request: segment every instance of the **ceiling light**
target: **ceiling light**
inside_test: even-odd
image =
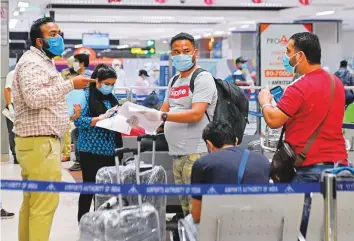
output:
[[[82,48],[84,46],[81,44],[76,44],[78,45],[74,45],[74,48]]]
[[[223,31],[216,31],[215,30],[214,35],[222,35],[226,33]]]
[[[201,36],[199,35],[197,35],[192,37],[195,37],[193,38],[197,40],[201,38]]]
[[[19,1],[18,3],[18,7],[22,8],[21,7],[27,8],[28,6],[29,8],[29,2]]]
[[[335,13],[335,11],[331,10],[332,11],[326,11],[318,12],[317,11],[316,16],[321,16],[330,15]]]
[[[242,25],[241,27],[242,29],[247,28],[251,25]]]
[[[26,8],[22,7],[20,8],[20,12],[25,12],[26,10]]]
[[[227,30],[231,31],[234,31],[238,28],[234,27],[232,27]]]
[[[163,40],[162,42],[163,44],[167,44],[169,42],[167,40]]]
[[[9,23],[9,27],[10,29],[14,29],[16,27],[18,20],[16,19],[10,19]]]
[[[205,33],[204,35],[205,37],[209,37],[213,35],[210,33]]]
[[[14,11],[13,14],[13,16],[19,16],[19,12],[18,11]]]
[[[131,47],[130,46],[126,44],[122,45],[118,45],[117,48],[118,49],[123,49]]]

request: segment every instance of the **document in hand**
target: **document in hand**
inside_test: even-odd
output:
[[[127,118],[121,115],[118,114],[110,118],[105,119],[96,123],[96,126],[102,128],[118,132],[123,133],[129,135],[131,131],[131,128],[127,122]]]
[[[14,113],[13,113],[6,108],[2,111],[2,114],[12,122],[14,122]]]
[[[149,111],[149,108],[135,104],[130,102],[125,102],[118,111],[118,114],[122,115],[128,119],[132,117],[132,116],[136,116],[138,119],[139,126],[140,126],[145,129],[146,133],[149,134],[154,134],[159,126],[161,125],[162,121],[151,121],[147,120],[145,116],[139,112]]]

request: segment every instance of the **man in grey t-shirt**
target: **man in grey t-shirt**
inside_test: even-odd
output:
[[[217,89],[213,78],[211,74],[207,72],[202,72],[195,78],[194,85],[194,92],[191,91],[189,86],[192,74],[198,68],[196,61],[198,51],[195,47],[195,40],[191,35],[184,33],[180,33],[172,38],[171,43],[171,56],[174,66],[180,73],[179,77],[171,87],[172,78],[167,90],[165,99],[160,111],[152,110],[145,114],[145,117],[153,121],[162,119],[165,123],[165,136],[169,146],[169,152],[173,157],[173,168],[175,184],[190,184],[191,172],[194,163],[202,154],[207,152],[207,147],[202,138],[202,131],[209,122],[205,112],[207,111],[212,120],[217,101]],[[186,216],[190,212],[190,197],[180,197],[183,211]]]

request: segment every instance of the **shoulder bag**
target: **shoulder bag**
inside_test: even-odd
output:
[[[322,121],[309,138],[304,147],[302,151],[297,155],[293,149],[290,144],[283,140],[284,133],[286,128],[286,125],[283,127],[276,151],[273,157],[271,164],[271,171],[270,176],[273,181],[283,183],[288,183],[292,181],[296,173],[295,167],[299,167],[303,163],[310,148],[315,140],[327,118],[330,110],[333,104],[334,99],[335,87],[335,82],[334,78],[332,74],[328,74],[330,78],[331,82],[331,90],[329,106],[327,112]]]

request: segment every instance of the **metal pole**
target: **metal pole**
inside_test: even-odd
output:
[[[337,241],[337,203],[336,196],[337,198],[336,185],[336,176],[333,174],[329,174],[325,173],[324,176],[322,184],[322,192],[324,199],[324,235],[325,233],[324,241]]]

